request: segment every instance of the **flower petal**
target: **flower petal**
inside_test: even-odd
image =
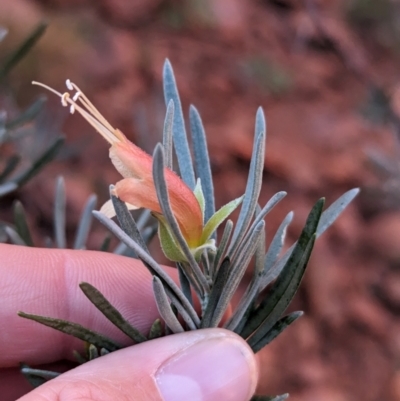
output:
[[[125,178],[129,178],[133,177],[143,179],[148,179],[152,180],[152,157],[123,136],[124,139],[119,142],[113,144],[110,148],[109,154],[112,162],[119,173]]]
[[[190,247],[195,247],[200,244],[202,232],[202,213],[198,202],[193,193],[183,182],[177,175],[170,170],[165,170],[169,196],[172,210],[184,237]],[[162,211],[158,199],[152,178],[151,179],[139,179],[133,178],[126,178],[118,182],[115,186],[115,193],[122,201],[127,202],[140,208],[146,208],[161,215]]]

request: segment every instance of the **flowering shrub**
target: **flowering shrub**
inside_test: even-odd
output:
[[[359,191],[354,189],[346,193],[323,212],[324,199],[318,200],[312,209],[297,242],[281,255],[287,228],[293,217],[292,211],[285,217],[267,249],[265,247],[265,217],[287,193],[278,191],[261,209],[257,204],[261,188],[265,148],[266,128],[263,111],[260,107],[256,115],[254,146],[246,190],[243,197],[234,200],[216,211],[212,178],[204,128],[198,111],[192,105],[190,109],[190,125],[194,155],[194,164],[190,151],[178,92],[171,65],[167,60],[164,66],[164,91],[167,108],[162,143],[157,145],[151,157],[128,140],[124,134],[111,126],[75,84],[67,80],[67,88],[75,94],[59,92],[40,84],[59,96],[63,106],[69,106],[71,113],[78,112],[110,143],[110,159],[124,179],[110,186],[110,201],[93,214],[99,220],[141,260],[153,276],[154,295],[163,324],[157,318],[150,331],[145,335],[132,326],[98,290],[88,283],[81,283],[81,289],[96,307],[115,325],[137,343],[165,335],[204,328],[220,326],[223,317],[250,263],[254,259],[253,277],[229,318],[223,323],[223,327],[236,333],[246,340],[254,352],[258,352],[298,318],[303,312],[284,313],[300,285],[316,238],[326,230]],[[31,319],[86,341],[88,353],[84,356],[78,355],[78,360],[83,362],[121,348],[119,344],[99,333],[94,332],[77,324],[54,318],[39,316],[21,312],[20,316]],[[128,210],[137,208],[146,209],[157,219],[160,242],[166,257],[175,263],[179,273],[180,285],[176,284],[150,254],[147,244],[151,236],[143,230],[151,214],[145,211],[143,221],[137,224]],[[40,371],[24,366],[23,372],[35,385],[54,377],[54,372]],[[241,209],[237,222],[226,221],[222,236],[219,240],[216,230],[241,203]],[[173,150],[177,156],[179,175],[174,172]],[[201,311],[195,311],[193,295],[200,301]],[[117,216],[119,225],[110,218]],[[285,394],[274,399],[279,400],[286,398]],[[271,397],[256,397],[267,400]]]

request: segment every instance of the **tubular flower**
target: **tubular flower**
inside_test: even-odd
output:
[[[68,79],[65,84],[70,91],[75,91],[73,97],[68,91],[62,94],[47,86],[37,82],[32,83],[41,86],[61,97],[62,106],[70,106],[71,115],[77,110],[110,144],[109,156],[114,166],[123,178],[115,184],[113,196],[114,195],[127,204],[129,209],[146,208],[152,211],[154,215],[159,221],[159,235],[164,252],[170,260],[183,262],[187,260],[176,241],[162,213],[154,183],[152,171],[153,158],[126,138],[120,130],[113,128],[75,84]],[[184,238],[194,256],[198,258],[205,247],[215,249],[214,240],[210,239],[215,230],[241,202],[242,198],[237,199],[227,204],[212,216],[205,226],[203,222],[203,198],[199,182],[194,191],[189,188],[175,172],[165,167],[164,172],[171,208]],[[110,200],[100,210],[109,217],[114,217],[116,212],[115,211]]]

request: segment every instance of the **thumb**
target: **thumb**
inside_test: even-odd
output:
[[[88,401],[113,401],[117,400],[136,401],[215,401],[248,401],[254,393],[258,377],[258,370],[254,354],[243,339],[231,332],[221,329],[206,329],[169,336],[143,343],[117,351],[82,365],[50,381],[18,400],[21,401],[54,401],[58,400],[71,401],[83,400]]]

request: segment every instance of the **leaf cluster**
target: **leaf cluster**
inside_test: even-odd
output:
[[[113,221],[96,210],[92,214],[140,260],[153,276],[153,287],[155,299],[162,320],[156,319],[149,333],[145,335],[132,326],[114,306],[98,290],[88,283],[81,283],[80,287],[91,303],[116,326],[136,343],[151,340],[160,336],[205,328],[221,326],[235,332],[246,340],[255,353],[259,351],[302,315],[301,310],[284,315],[300,284],[316,239],[329,227],[359,191],[354,189],[346,193],[323,212],[324,199],[318,200],[310,212],[298,240],[282,255],[286,232],[293,217],[293,211],[287,214],[267,248],[265,242],[265,217],[285,196],[286,192],[278,192],[263,206],[258,205],[263,178],[266,135],[266,124],[263,111],[260,107],[256,113],[253,151],[247,183],[239,216],[236,224],[227,220],[220,241],[215,230],[210,235],[216,242],[216,249],[205,248],[199,259],[193,257],[172,211],[164,175],[165,168],[173,168],[173,154],[175,153],[181,178],[194,191],[197,179],[201,180],[204,206],[204,225],[215,215],[214,191],[205,132],[199,112],[192,105],[189,112],[190,130],[193,147],[193,159],[190,148],[178,91],[171,65],[167,60],[163,71],[165,101],[167,109],[162,142],[156,146],[153,155],[153,178],[163,217],[170,228],[172,235],[186,257],[186,262],[176,262],[180,284],[176,284],[151,255],[147,245],[150,238],[143,223],[136,222],[124,203],[114,196],[112,186],[110,191],[118,222]],[[121,348],[115,341],[72,322],[20,312],[21,317],[27,318],[81,339],[87,343],[87,352],[85,356],[77,356],[81,363]],[[65,247],[63,207],[64,196],[61,192],[59,182],[55,213],[55,235],[57,246]],[[254,259],[252,278],[239,302],[227,320],[222,321],[245,273]],[[30,378],[45,380],[50,379],[49,372],[41,373],[24,365],[22,372]],[[88,224],[83,224],[76,235],[78,247],[82,247],[88,231]],[[284,400],[288,395],[273,397],[256,397],[252,400]],[[86,205],[83,221],[87,222],[94,205]],[[29,241],[24,232],[23,224],[18,224],[19,235]],[[196,298],[200,304],[200,308],[196,308]]]

